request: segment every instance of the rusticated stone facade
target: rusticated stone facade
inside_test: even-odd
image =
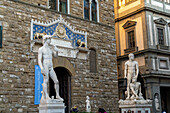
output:
[[[96,112],[100,106],[108,112],[113,112],[118,113],[118,92],[116,58],[116,48],[114,36],[114,28],[113,11],[113,0],[102,0],[100,4],[100,23],[93,22],[83,19],[83,17],[80,17],[79,13],[72,12],[73,7],[74,9],[74,0],[69,1],[73,6],[71,6],[70,15],[66,14],[62,14],[58,12],[39,6],[32,4],[35,1],[18,1],[2,0],[0,3],[0,21],[3,27],[3,39],[2,48],[0,48],[0,104],[0,112],[5,113],[13,112],[14,113],[21,112],[30,113],[34,112],[38,112],[38,105],[34,105],[34,81],[35,77],[34,72],[34,65],[37,65],[37,52],[31,52],[30,47],[31,21],[32,19],[41,21],[45,22],[53,19],[57,19],[61,14],[64,19],[73,26],[77,29],[87,32],[87,45],[88,49],[93,48],[96,50],[97,68],[97,73],[90,73],[90,66],[89,55],[87,55],[87,59],[70,58],[64,57],[60,57],[54,61],[54,66],[64,67],[70,72],[71,78],[71,104],[72,106],[76,105],[81,112],[85,111],[85,102],[87,94],[90,97],[92,109],[92,112]]]
[[[100,23],[106,24],[112,26],[114,25],[114,16],[113,18],[114,12],[114,6],[113,8],[114,3],[113,0],[97,0],[99,3],[99,13]],[[83,1],[85,0],[69,0],[70,4],[70,14],[75,16],[78,17],[83,18],[83,13],[84,15],[83,11],[84,11],[83,7],[84,3]],[[36,6],[48,7],[49,1],[50,0],[18,0],[29,4],[37,5]],[[57,0],[56,1],[57,3]]]

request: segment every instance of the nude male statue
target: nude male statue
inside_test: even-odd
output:
[[[133,78],[136,78],[137,80],[139,71],[138,67],[138,63],[135,61],[134,60],[134,54],[130,53],[129,55],[129,59],[126,63],[125,61],[125,69],[124,73],[125,77],[123,78],[127,78],[127,98],[125,99],[129,99],[130,97],[130,83],[131,83]]]
[[[49,35],[44,35],[43,38],[43,46],[39,48],[38,53],[38,63],[41,69],[41,73],[42,73],[44,77],[42,87],[43,85],[43,91],[41,100],[44,99],[50,99],[50,98],[47,91],[47,84],[49,81],[49,76],[50,76],[54,83],[54,86],[56,94],[56,99],[58,99],[62,101],[64,100],[59,96],[59,84],[56,74],[53,69],[52,57],[54,56],[57,57],[58,52],[56,47],[51,45],[50,46],[51,40],[52,37]],[[53,47],[53,51],[52,49]]]

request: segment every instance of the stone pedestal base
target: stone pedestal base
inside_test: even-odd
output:
[[[121,113],[153,113],[151,111],[152,105],[151,100],[120,100],[119,103],[119,108],[121,108]],[[132,112],[127,112],[130,111]]]
[[[47,100],[41,100],[41,104],[39,104],[38,110],[39,108],[39,113],[65,113],[65,106],[63,102],[64,101],[62,101],[55,99],[51,99]]]

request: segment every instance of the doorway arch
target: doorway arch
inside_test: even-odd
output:
[[[54,69],[54,70],[57,76],[58,82],[59,80],[59,93],[60,97],[64,99],[65,107],[66,105],[65,112],[65,113],[69,113],[71,108],[71,76],[69,72],[66,68],[62,67],[57,67],[55,68]],[[54,83],[52,79],[50,77],[49,84],[50,89],[49,92],[50,92],[49,95],[50,97],[54,96],[54,98],[56,94],[54,88]]]
[[[64,99],[65,107],[66,105],[65,112],[66,113],[70,113],[71,105],[71,77],[74,76],[75,76],[76,72],[75,74],[75,69],[74,67],[67,58],[61,57],[56,57],[58,58],[53,58],[53,67],[56,74],[57,78],[59,82],[59,95]],[[49,92],[51,93],[49,93],[50,97],[54,96],[55,97],[54,84],[51,78],[49,81],[49,90],[50,88]]]
[[[65,68],[70,72],[71,76],[75,76],[76,74],[75,69],[73,65],[74,64],[71,64],[69,60],[67,58],[61,57],[56,57],[58,58],[53,58],[53,65],[54,69],[56,67],[64,67]]]

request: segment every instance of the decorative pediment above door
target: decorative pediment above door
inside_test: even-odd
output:
[[[42,36],[46,34],[48,35],[52,35],[53,37],[51,41],[51,43],[57,47],[59,52],[59,56],[69,57],[76,58],[86,59],[86,56],[88,52],[87,45],[87,32],[77,30],[62,18],[61,14],[59,18],[49,22],[45,22],[45,23],[35,20],[31,20],[31,51],[36,52],[38,52],[39,47],[43,46],[42,45]],[[82,57],[82,53],[84,54]],[[81,58],[80,56],[79,54],[81,54]]]

